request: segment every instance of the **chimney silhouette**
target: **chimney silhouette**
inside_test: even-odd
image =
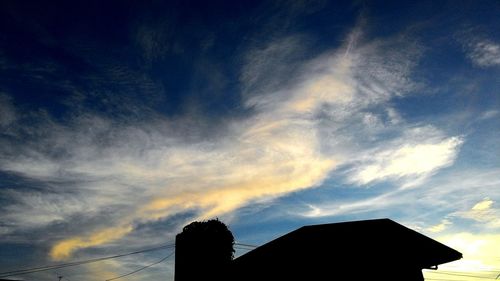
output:
[[[233,258],[234,248],[233,250],[234,238],[231,232],[224,223],[221,222],[217,219],[200,222],[193,222],[183,228],[183,231],[176,236],[175,261],[175,281],[219,280],[227,280],[229,267]]]

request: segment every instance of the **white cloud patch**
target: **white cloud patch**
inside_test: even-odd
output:
[[[477,65],[483,67],[488,67],[493,66],[500,65],[500,44],[487,40],[481,40],[483,41],[478,41],[471,44],[470,45],[469,51],[468,55],[472,62]]]
[[[457,37],[458,41],[462,44],[466,55],[469,60],[475,65],[481,67],[490,67],[500,65],[500,45],[498,41],[493,40],[487,36],[481,31],[474,28],[470,28],[457,33]]]
[[[302,216],[313,218],[322,217],[327,217],[343,215],[347,214],[352,215],[360,213],[365,213],[376,211],[389,207],[394,207],[397,205],[407,204],[407,200],[395,200],[395,198],[399,198],[399,191],[395,191],[361,200],[351,201],[343,200],[343,202],[330,202],[316,205],[308,204],[305,212],[301,210],[299,213]]]
[[[472,220],[478,222],[487,227],[492,228],[500,228],[500,209],[495,208],[495,202],[489,198],[486,198],[481,201],[474,204],[469,210],[455,213],[456,216],[463,218]]]
[[[350,181],[354,183],[363,184],[368,184],[377,181],[392,179],[398,180],[401,179],[405,180],[404,186],[413,186],[434,173],[437,170],[450,165],[454,162],[459,148],[463,140],[458,137],[447,137],[440,135],[434,128],[423,127],[414,129],[406,133],[399,139],[388,144],[367,154],[354,169],[350,174]]]
[[[431,232],[432,233],[439,233],[445,231],[452,223],[451,221],[447,219],[443,219],[440,223],[435,225],[428,228],[427,227],[427,231]]]
[[[436,237],[436,240],[446,245],[455,249],[463,254],[463,259],[446,264],[440,265],[438,271],[424,271],[425,278],[442,278],[447,275],[438,274],[441,271],[451,271],[457,274],[479,276],[482,278],[496,279],[498,272],[498,253],[500,250],[500,235],[496,234],[483,234],[477,233],[464,232]],[[466,276],[453,276],[457,280],[471,280]]]

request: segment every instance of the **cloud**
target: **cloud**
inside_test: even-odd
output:
[[[432,233],[438,233],[442,232],[449,227],[452,223],[450,220],[446,219],[444,219],[438,224],[430,227],[426,230]]]
[[[194,137],[189,133],[204,131],[203,125],[191,120],[189,116],[172,119],[156,114],[149,114],[147,120],[115,120],[111,117],[80,111],[67,123],[62,124],[45,115],[39,115],[36,124],[28,128],[37,138],[12,143],[0,149],[9,157],[0,159],[0,169],[49,186],[42,194],[27,189],[12,196],[13,187],[0,191],[3,196],[15,199],[11,205],[4,207],[0,218],[12,220],[15,226],[4,228],[4,232],[54,226],[60,224],[72,226],[63,235],[54,231],[50,254],[54,260],[66,259],[79,250],[122,242],[141,225],[165,220],[177,214],[192,212],[195,219],[221,216],[260,200],[268,200],[291,193],[320,186],[336,168],[343,164],[351,167],[349,176],[353,183],[362,184],[383,180],[427,178],[438,170],[452,164],[462,140],[458,137],[448,137],[432,126],[409,129],[395,109],[388,104],[393,97],[406,95],[414,86],[410,79],[412,67],[419,55],[419,49],[402,37],[386,41],[349,43],[349,53],[343,48],[323,54],[309,61],[296,60],[296,52],[300,53],[297,39],[286,38],[249,52],[246,57],[241,77],[245,94],[242,106],[253,113],[243,118],[229,119],[212,126],[217,128],[216,133]],[[403,128],[406,133],[397,138],[381,142],[378,135]],[[378,204],[386,204],[386,196],[373,199]],[[370,203],[352,203],[351,210]],[[288,64],[291,60],[297,68],[289,72]],[[36,209],[26,207],[35,201]],[[78,225],[71,220],[79,217]],[[40,220],[25,219],[40,216]]]
[[[68,257],[75,251],[81,248],[85,248],[103,244],[121,238],[133,230],[131,225],[125,225],[127,226],[110,227],[93,233],[87,236],[83,237],[77,237],[63,240],[59,242],[51,249],[50,254],[51,257],[56,260],[60,260]]]
[[[459,148],[463,141],[460,137],[452,137],[448,138],[437,135],[434,129],[424,127],[413,129],[403,135],[401,139],[394,141],[386,146],[374,151],[362,160],[350,174],[349,178],[351,182],[361,184],[368,184],[377,181],[392,179],[406,179],[405,186],[411,186],[417,184],[411,180],[421,181],[431,175],[437,170],[451,165],[456,157]]]
[[[345,199],[340,202],[335,201],[321,204],[307,204],[308,211],[301,210],[298,214],[302,216],[313,218],[339,216],[348,214],[352,215],[365,212],[367,213],[377,211],[389,207],[394,207],[397,205],[403,205],[407,203],[404,199],[400,200],[396,200],[396,198],[400,198],[398,190],[384,194],[375,196],[371,198],[367,198],[360,200],[354,200],[350,201]]]
[[[10,98],[7,95],[0,93],[0,128],[4,128],[8,126],[14,122],[17,118],[17,114],[15,109]]]
[[[498,65],[500,65],[500,44],[487,40],[483,40],[472,43],[469,49],[468,57],[473,63],[481,67],[488,67]]]
[[[490,110],[486,111],[480,115],[480,120],[486,120],[491,119],[499,115],[500,113],[500,111],[496,110]]]
[[[480,212],[490,210],[493,203],[494,203],[493,201],[489,199],[486,199],[476,204],[472,209],[472,211],[475,211]]]
[[[142,51],[141,53],[144,57],[147,62],[150,62],[156,59],[163,58],[167,52],[173,45],[168,35],[168,31],[161,28],[163,26],[169,26],[165,24],[156,26],[144,24],[137,27],[136,35],[134,39]]]
[[[476,28],[469,28],[457,33],[457,38],[459,42],[463,45],[463,48],[468,59],[475,65],[481,67],[490,67],[495,66],[500,64],[500,44],[497,42],[489,38],[481,31]]]
[[[4,209],[5,215],[3,216],[6,220],[17,224],[19,228],[23,227],[35,227],[44,226],[48,224],[63,220],[67,217],[84,211],[91,212],[93,208],[91,202],[84,201],[71,196],[60,194],[44,194],[46,193],[32,191],[26,192],[11,190],[7,190],[2,194],[18,204],[7,205]],[[26,216],[26,213],[30,213],[30,216]],[[44,210],[40,212],[37,210]]]
[[[371,195],[367,197],[364,189],[352,189],[350,192],[354,198],[330,198],[324,202],[308,203],[302,206],[296,206],[287,211],[296,215],[314,218],[341,216],[362,216],[377,214],[387,217],[401,218],[410,217],[413,224],[416,218],[427,221],[434,221],[438,218],[445,218],[434,225],[441,225],[445,220],[451,222],[456,226],[460,224],[455,220],[463,213],[463,209],[471,209],[478,201],[478,196],[486,194],[496,199],[500,196],[497,187],[500,183],[499,169],[484,170],[468,169],[460,169],[436,175],[417,188],[399,188],[387,190],[374,188],[369,191]],[[487,224],[479,224],[487,229],[491,230]],[[423,226],[422,230],[429,230],[430,226]],[[444,224],[450,228],[452,224]],[[363,198],[357,198],[360,194]]]
[[[18,211],[14,217],[20,225],[34,227],[40,224],[66,219],[76,212],[85,212],[87,204],[99,210],[118,204],[126,205],[132,210],[130,214],[125,213],[117,221],[115,226],[81,229],[84,234],[57,241],[51,252],[53,259],[64,259],[77,249],[100,245],[116,240],[129,233],[137,222],[160,219],[190,209],[200,209],[200,217],[211,217],[226,213],[257,199],[273,197],[320,184],[335,165],[335,161],[320,154],[318,150],[312,121],[299,119],[295,120],[263,112],[241,124],[232,124],[231,139],[207,143],[183,143],[178,139],[153,133],[134,127],[113,128],[113,123],[100,119],[89,128],[76,127],[60,130],[49,128],[53,133],[47,141],[63,148],[68,154],[62,160],[41,152],[39,147],[23,147],[19,155],[10,161],[2,163],[2,169],[36,180],[68,180],[73,177],[83,179],[77,185],[78,194],[72,194],[85,201],[71,203],[62,192],[39,194],[37,208],[26,208],[30,201],[30,193],[24,192],[13,207]],[[104,131],[110,132],[110,146],[98,136]],[[35,217],[47,219],[27,221],[36,211]],[[13,215],[14,208],[7,213]]]
[[[466,273],[470,275],[481,276],[485,278],[490,278],[495,279],[499,273],[495,271],[498,269],[498,253],[500,249],[500,235],[496,234],[485,234],[465,232],[464,232],[436,237],[436,240],[448,246],[453,248],[462,253],[464,258],[460,260],[451,263],[440,265],[440,271],[453,271],[457,273]],[[444,276],[431,271],[424,271],[426,278],[441,278]]]
[[[492,228],[500,228],[500,209],[494,208],[495,201],[494,201],[489,198],[486,198],[481,201],[476,203],[472,208],[468,210],[455,213],[456,216],[463,218],[472,220],[478,222],[487,227]]]
[[[335,161],[319,154],[314,136],[303,134],[311,131],[312,124],[304,120],[292,121],[285,119],[272,121],[259,115],[256,120],[249,121],[245,127],[235,129],[233,137],[237,138],[235,142],[227,142],[207,144],[182,145],[154,150],[154,156],[144,155],[140,161],[120,149],[109,158],[99,159],[90,163],[85,162],[71,169],[71,173],[84,173],[103,176],[123,175],[121,179],[115,179],[122,184],[140,185],[142,181],[150,185],[142,202],[131,216],[122,218],[119,226],[90,233],[86,236],[66,239],[57,243],[52,252],[54,259],[67,258],[71,252],[79,248],[100,245],[123,236],[133,229],[134,221],[149,220],[167,217],[183,210],[196,209],[201,210],[200,217],[205,218],[224,214],[260,198],[267,198],[281,195],[320,184],[335,165]],[[106,186],[107,191],[119,191],[112,186]]]
[[[303,43],[305,38],[296,35],[277,39],[251,48],[244,54],[243,59],[244,64],[239,77],[243,87],[243,92],[252,95],[267,95],[271,94],[288,83],[294,83],[293,78],[295,78],[300,65],[303,61],[303,57],[305,49]]]

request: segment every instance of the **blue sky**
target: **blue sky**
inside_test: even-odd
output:
[[[197,1],[95,1],[39,3],[2,2],[0,10],[0,266],[2,271],[117,254],[171,242],[184,225],[192,221],[217,217],[227,223],[239,242],[259,245],[303,225],[388,217],[463,252],[464,260],[443,266],[446,270],[495,278],[500,270],[500,97],[500,4],[496,1],[423,1],[416,3],[357,1],[219,1],[212,3]],[[158,252],[22,277],[26,279],[52,280],[61,274],[70,280],[102,280],[123,274],[159,259],[169,252]],[[173,259],[130,277],[136,279],[171,278]],[[474,280],[463,276],[451,276],[455,280]],[[428,278],[444,277],[426,272]]]

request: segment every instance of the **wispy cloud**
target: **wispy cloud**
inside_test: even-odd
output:
[[[491,228],[500,228],[500,209],[494,207],[495,202],[489,198],[485,198],[485,199],[475,204],[468,210],[455,213],[456,216],[463,218],[472,220],[482,224],[484,226]]]
[[[487,67],[491,66],[500,65],[500,44],[487,40],[482,41],[478,41],[471,44],[468,55],[472,62],[477,65],[483,67]]]
[[[481,114],[480,119],[483,120],[487,120],[495,117],[499,115],[500,113],[500,111],[496,110],[488,110]]]
[[[459,251],[463,254],[464,258],[460,260],[440,266],[440,271],[452,271],[456,274],[465,274],[477,276],[481,276],[483,278],[488,278],[495,279],[498,274],[498,256],[500,236],[493,234],[481,234],[465,232],[441,236],[435,238],[440,242],[453,248]],[[442,275],[433,271],[425,271],[426,278],[442,278]],[[456,280],[470,280],[470,278],[457,276]]]
[[[489,67],[493,66],[500,65],[500,44],[488,36],[484,34],[476,28],[468,28],[458,34],[457,38],[462,44],[467,57],[472,63],[480,67]]]
[[[497,169],[491,170],[461,170],[430,178],[426,183],[415,188],[397,188],[390,191],[380,191],[369,197],[364,196],[360,199],[340,199],[327,202],[309,204],[296,211],[297,214],[309,217],[318,217],[341,216],[357,214],[367,214],[380,212],[388,216],[396,214],[403,217],[406,212],[412,216],[412,222],[418,218],[435,221],[436,214],[445,214],[432,225],[427,224],[423,229],[427,230],[446,221],[453,222],[461,214],[468,213],[473,206],[478,203],[478,195],[487,194],[496,198],[500,195],[496,188],[500,182]],[[449,205],[450,200],[456,204]]]
[[[410,186],[415,185],[434,173],[437,170],[450,165],[454,162],[461,143],[462,139],[458,137],[448,137],[441,136],[434,129],[422,127],[413,129],[406,133],[399,139],[394,141],[386,146],[367,154],[355,168],[350,174],[350,181],[359,184],[367,184],[376,181],[391,179],[397,180],[402,179],[406,180],[403,186]]]
[[[449,227],[452,223],[451,221],[447,219],[443,219],[440,223],[432,226],[428,228],[427,227],[427,231],[431,232],[432,233],[438,233],[442,232]]]
[[[17,118],[17,114],[15,109],[10,99],[7,95],[0,93],[0,128],[2,128],[6,131],[6,127],[13,123]]]
[[[134,234],[138,226],[188,212],[194,212],[195,219],[221,216],[258,200],[269,199],[320,185],[340,165],[351,165],[351,182],[363,184],[381,180],[425,178],[442,168],[452,164],[462,140],[458,137],[448,137],[435,128],[409,128],[389,103],[392,97],[406,95],[414,86],[410,78],[412,66],[419,55],[419,48],[399,38],[387,41],[349,43],[349,53],[343,48],[323,54],[315,59],[298,64],[292,73],[285,67],[291,58],[286,53],[297,50],[296,41],[289,39],[280,40],[263,49],[249,52],[241,79],[246,86],[243,106],[254,113],[244,119],[226,120],[215,134],[193,139],[186,132],[199,129],[187,119],[169,119],[152,113],[147,121],[114,122],[110,117],[83,112],[78,114],[67,124],[61,124],[42,114],[30,130],[41,136],[32,141],[15,143],[1,149],[10,157],[0,159],[1,170],[35,181],[52,185],[43,194],[25,190],[10,196],[11,188],[4,189],[1,194],[16,199],[0,217],[13,221],[13,226],[5,226],[3,232],[15,231],[19,227],[37,228],[59,224],[74,225],[68,234],[55,234],[50,256],[54,259],[66,259],[77,250],[113,243]],[[375,140],[380,133],[402,128],[407,126],[407,134],[386,142]],[[277,67],[264,75],[259,71],[267,68],[270,62]],[[77,226],[71,221],[76,217],[82,220]],[[374,201],[386,202],[382,196]],[[36,209],[26,206],[34,203]],[[41,219],[25,219],[33,216]]]
[[[306,49],[302,42],[306,38],[296,35],[283,38],[279,38],[265,44],[255,46],[246,52],[243,56],[243,60],[244,64],[239,77],[243,87],[243,92],[249,95],[269,95],[277,91],[285,85],[290,83],[295,84],[296,75],[301,65],[305,49]]]
[[[369,198],[365,198],[361,200],[344,200],[341,202],[336,201],[313,205],[307,204],[308,210],[306,211],[301,210],[300,215],[307,217],[331,217],[349,214],[367,213],[377,211],[398,205],[403,205],[408,202],[402,198],[401,200],[394,199],[401,197],[396,195],[400,192],[394,190],[393,192],[387,193]]]

